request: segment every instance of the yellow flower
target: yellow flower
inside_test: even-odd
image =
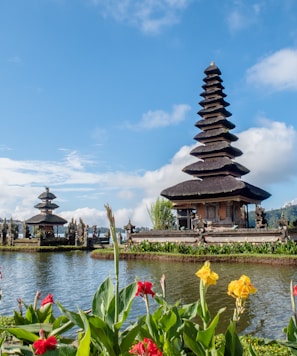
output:
[[[250,294],[256,293],[256,289],[252,284],[249,277],[242,275],[239,280],[235,280],[230,282],[228,286],[228,295],[229,295],[235,298],[239,298],[246,299],[249,295]]]
[[[198,277],[203,281],[206,286],[213,284],[215,285],[219,277],[218,274],[212,271],[211,270],[209,261],[206,261],[201,269],[199,269],[196,273],[197,277]]]

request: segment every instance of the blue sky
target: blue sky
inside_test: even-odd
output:
[[[60,207],[55,212],[68,220],[81,217],[89,225],[107,226],[104,204],[108,203],[113,209],[118,227],[125,225],[129,219],[137,226],[151,226],[147,210],[163,189],[192,177],[180,171],[195,159],[188,154],[197,143],[193,138],[199,131],[194,125],[199,118],[198,111],[204,70],[213,60],[221,70],[232,122],[237,126],[232,132],[240,138],[233,145],[245,153],[236,160],[252,171],[242,179],[270,192],[273,196],[261,204],[266,209],[279,208],[297,199],[296,129],[297,101],[297,2],[293,0],[244,0],[2,0],[0,4],[0,104],[1,132],[0,147],[0,217],[24,220],[39,212],[33,206],[39,202],[37,198],[47,185],[57,197],[55,201]]]

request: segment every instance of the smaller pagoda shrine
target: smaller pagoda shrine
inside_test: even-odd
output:
[[[46,191],[41,194],[37,197],[42,201],[34,206],[34,207],[40,210],[40,213],[32,217],[24,222],[28,225],[37,226],[38,228],[38,233],[40,237],[45,239],[50,238],[55,238],[54,227],[66,224],[68,221],[58,216],[53,214],[53,211],[59,207],[59,206],[51,201],[57,198],[53,193],[52,194],[47,186]]]

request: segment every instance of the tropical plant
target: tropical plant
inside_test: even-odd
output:
[[[173,228],[173,227],[175,223],[175,216],[173,212],[173,206],[172,202],[164,198],[162,198],[158,197],[156,201],[152,203],[148,211],[151,221],[155,230],[164,230],[168,229]]]
[[[27,305],[22,299],[18,300],[19,310],[14,312],[14,325],[10,326],[0,325],[0,338],[1,354],[6,356],[10,354],[29,356],[37,355],[68,356],[126,356],[130,355],[163,356],[181,355],[214,356],[243,356],[243,348],[236,329],[237,323],[244,309],[248,296],[257,291],[247,276],[241,276],[239,280],[232,281],[228,287],[228,294],[235,299],[235,305],[234,314],[225,334],[218,338],[216,330],[220,320],[220,316],[226,308],[221,308],[212,318],[207,303],[207,292],[209,287],[216,284],[219,277],[211,268],[210,262],[206,261],[196,274],[200,279],[199,298],[191,304],[183,304],[179,301],[171,305],[166,299],[165,276],[160,279],[162,294],[155,293],[151,281],[136,281],[119,290],[119,247],[116,234],[114,217],[110,208],[106,204],[107,215],[110,222],[110,230],[113,241],[114,251],[115,280],[113,283],[110,276],[99,286],[93,298],[91,309],[86,311],[79,309],[75,312],[66,309],[60,303],[56,303],[61,313],[59,317],[54,316],[53,309],[54,299],[51,293],[39,303],[40,297],[40,292],[36,293],[33,305]],[[128,319],[134,298],[140,296],[145,303],[146,314],[134,320]],[[152,297],[155,304],[152,311],[149,302]],[[7,334],[14,338],[13,342],[7,342]],[[254,349],[250,345],[250,354],[255,356]]]

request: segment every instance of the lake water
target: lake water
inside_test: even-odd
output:
[[[77,307],[84,309],[90,309],[93,295],[100,284],[109,276],[114,276],[114,261],[93,259],[87,251],[73,251],[73,252],[37,253],[0,252],[0,263],[3,277],[0,281],[0,287],[2,291],[2,300],[0,304],[0,315],[12,315],[17,306],[16,298],[23,298],[26,304],[32,304],[37,289],[42,292],[41,299],[49,293],[54,294],[54,299],[73,311],[77,311]],[[239,331],[269,338],[285,338],[282,330],[287,324],[291,315],[290,292],[290,279],[297,283],[297,270],[295,266],[284,266],[253,264],[212,263],[212,269],[220,275],[216,286],[209,286],[207,298],[212,316],[220,308],[226,306],[227,310],[223,313],[218,331],[224,331],[233,313],[234,299],[227,295],[227,287],[230,281],[238,278],[243,274],[248,275],[257,289],[257,293],[249,298],[246,311],[239,324]],[[199,296],[199,280],[194,273],[201,267],[203,263],[191,263],[160,261],[136,260],[120,261],[120,282],[122,287],[134,281],[136,277],[153,282],[155,292],[161,293],[159,281],[163,273],[166,277],[167,299],[173,303],[180,299],[187,303],[195,301]],[[141,298],[135,298],[130,318],[145,314],[145,308]],[[55,306],[55,314],[58,315],[58,310]],[[153,299],[151,303],[153,309]]]

